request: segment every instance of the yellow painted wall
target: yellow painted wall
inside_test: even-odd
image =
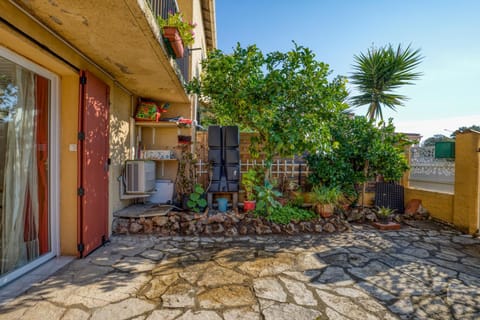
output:
[[[51,71],[59,76],[60,82],[60,167],[60,249],[62,255],[77,255],[77,152],[69,150],[69,145],[77,145],[79,86],[79,78],[76,70],[36,44],[15,31],[5,24],[0,23],[0,44],[33,62]],[[111,212],[127,204],[118,200],[118,183],[116,178],[121,170],[121,164],[128,155],[130,147],[129,133],[128,122],[132,111],[130,95],[117,87],[113,81],[80,55],[39,26],[33,21],[7,2],[0,1],[0,16],[54,52],[79,69],[88,70],[110,86],[111,114],[111,125],[118,121],[118,125],[112,126],[111,137],[111,156],[113,163],[110,173],[110,203],[109,203],[111,222]]]
[[[470,233],[474,233],[478,231],[479,211],[480,173],[479,169],[480,154],[478,151],[480,147],[480,133],[468,131],[466,132],[457,134],[455,149],[456,154],[455,165],[455,195],[453,223],[463,231]]]
[[[411,188],[405,188],[405,206],[411,199],[418,199],[422,200],[422,206],[428,210],[432,217],[449,223],[453,223],[453,211],[454,195],[450,194],[417,189]]]
[[[60,131],[60,189],[60,250],[63,255],[77,255],[77,228],[78,224],[77,209],[77,196],[76,192],[77,184],[77,152],[69,151],[69,144],[77,145],[78,121],[78,112],[79,78],[77,74],[72,72],[74,74],[62,76],[61,82]]]

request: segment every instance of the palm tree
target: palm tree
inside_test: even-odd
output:
[[[366,54],[362,53],[354,56],[355,65],[353,65],[354,71],[351,76],[351,81],[357,88],[359,95],[351,97],[351,102],[354,107],[369,105],[367,116],[371,121],[378,120],[383,120],[382,107],[385,106],[393,110],[398,106],[403,106],[403,102],[407,100],[406,96],[393,92],[401,86],[411,84],[422,75],[420,72],[415,72],[416,67],[420,64],[423,58],[420,54],[420,49],[415,50],[411,49],[410,45],[403,49],[400,44],[396,49],[389,45],[378,49],[374,48],[369,49]]]

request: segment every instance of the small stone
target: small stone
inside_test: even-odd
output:
[[[215,234],[220,234],[224,232],[225,230],[222,224],[216,224],[212,225],[212,232]]]
[[[175,309],[164,309],[160,310],[154,310],[152,313],[146,320],[172,320],[182,313],[182,311]]]
[[[413,306],[411,300],[407,297],[406,297],[399,300],[389,307],[389,308],[392,312],[396,314],[400,314],[404,315],[412,313],[414,311]]]
[[[211,287],[224,285],[231,284],[241,284],[247,282],[248,278],[241,274],[230,269],[222,267],[215,266],[212,268],[208,268],[207,272],[204,273],[198,282],[198,285],[201,286]]]
[[[255,230],[256,234],[261,235],[271,234],[272,232],[271,228],[265,225],[259,225],[255,227]]]
[[[343,285],[348,285],[353,284],[353,281],[349,275],[345,273],[345,272],[342,268],[338,267],[327,267],[323,272],[322,274],[315,282],[330,284]],[[311,284],[314,285],[314,283]]]
[[[288,224],[283,227],[285,232],[292,235],[293,234],[299,233],[298,232],[298,228],[292,223],[290,223]]]
[[[166,225],[168,222],[168,217],[162,216],[156,216],[152,218],[152,222],[157,226],[161,226],[159,227]]]
[[[126,257],[114,263],[113,267],[124,272],[137,273],[149,271],[153,270],[155,267],[155,263],[148,259],[137,257]]]
[[[430,256],[429,252],[428,251],[424,249],[412,248],[406,248],[403,252],[404,254],[414,256],[420,258],[426,258]]]
[[[62,318],[62,320],[86,320],[90,317],[89,313],[86,312],[80,309],[69,309],[67,311]]]
[[[317,293],[321,300],[328,306],[334,307],[335,311],[343,315],[352,319],[359,320],[377,320],[378,318],[372,314],[366,311],[361,308],[356,304],[349,299],[344,297],[339,296],[328,293],[322,290],[316,289]]]
[[[324,231],[331,233],[336,231],[334,230],[336,230],[334,225],[333,224],[328,222],[329,223],[327,223],[323,226],[323,230],[326,230]]]
[[[235,307],[242,306],[251,305],[255,304],[255,300],[253,295],[248,287],[237,285],[228,286],[216,288],[201,293],[198,297],[199,304],[201,308],[210,309],[221,309],[227,307]]]
[[[295,302],[300,305],[311,306],[315,306],[318,304],[314,298],[313,294],[307,288],[304,283],[297,281],[292,280],[282,277],[281,276],[280,280],[284,283],[288,290],[294,298]]]
[[[65,308],[58,307],[51,303],[46,301],[40,301],[32,307],[28,309],[25,313],[20,319],[50,319],[54,320],[61,319],[62,315],[65,311]],[[9,318],[4,318],[9,320]]]
[[[287,253],[279,253],[273,257],[263,258],[257,258],[251,261],[248,261],[239,266],[240,270],[255,277],[262,276],[267,276],[279,274],[291,268],[294,264],[294,255]]]
[[[147,302],[143,300],[135,298],[131,298],[117,303],[109,304],[101,308],[95,310],[90,320],[116,319],[120,320],[124,319],[128,319],[133,317],[155,309],[155,305]]]
[[[239,230],[239,234],[242,235],[246,235],[248,232],[248,228],[245,226],[241,226]]]
[[[420,206],[422,202],[422,200],[418,199],[411,199],[407,204],[405,208],[405,214],[410,215],[412,215],[416,213]]]
[[[237,236],[240,233],[238,232],[236,227],[230,227],[225,233],[226,236],[231,237]]]
[[[153,232],[153,224],[152,220],[148,219],[143,222],[144,233],[149,234]]]
[[[282,302],[286,302],[287,295],[278,281],[274,278],[265,278],[261,279],[255,279],[253,284],[254,286],[255,293],[257,297],[277,301]]]
[[[223,316],[225,320],[242,320],[246,319],[251,320],[260,320],[260,314],[251,310],[248,308],[243,308],[239,309],[231,309],[224,312]]]
[[[315,224],[314,229],[316,233],[321,233],[323,230],[323,228],[321,224]]]
[[[297,320],[301,320],[322,319],[322,313],[319,311],[310,309],[292,304],[275,304],[269,307],[262,310],[265,320],[293,319]]]
[[[143,228],[144,227],[140,224],[136,222],[132,222],[134,223],[131,223],[129,228],[129,232],[133,233],[137,233],[141,231]]]
[[[220,316],[213,311],[196,311],[188,310],[187,312],[180,317],[175,320],[222,320]]]
[[[195,303],[194,298],[195,294],[195,290],[191,285],[187,284],[178,284],[169,288],[161,297],[163,302],[163,306],[166,307],[175,308],[194,307]]]
[[[366,220],[371,222],[376,221],[377,221],[377,217],[376,217],[375,213],[371,212],[366,214],[365,213],[365,218]]]
[[[211,235],[213,233],[212,226],[210,225],[206,225],[204,231],[205,234],[207,235]]]
[[[217,223],[223,223],[225,220],[225,215],[223,214],[218,214],[208,217],[208,224]]]
[[[272,233],[277,234],[281,233],[282,231],[281,227],[278,224],[272,223],[271,227]]]

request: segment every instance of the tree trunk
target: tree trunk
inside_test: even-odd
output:
[[[368,173],[369,165],[369,161],[367,160],[365,161],[364,170],[364,180],[362,188],[362,208],[366,207],[365,206],[365,198],[366,188]]]

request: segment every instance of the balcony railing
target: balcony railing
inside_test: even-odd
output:
[[[153,13],[154,13],[155,17],[161,17],[164,19],[168,18],[168,13],[175,13],[179,11],[178,8],[176,0],[148,0],[148,2]]]
[[[168,13],[175,13],[179,12],[177,2],[176,0],[147,0],[153,13],[156,18],[161,17],[164,19],[168,18]],[[175,59],[179,70],[185,82],[189,81],[189,58],[190,56],[188,48],[185,48],[183,58]]]

